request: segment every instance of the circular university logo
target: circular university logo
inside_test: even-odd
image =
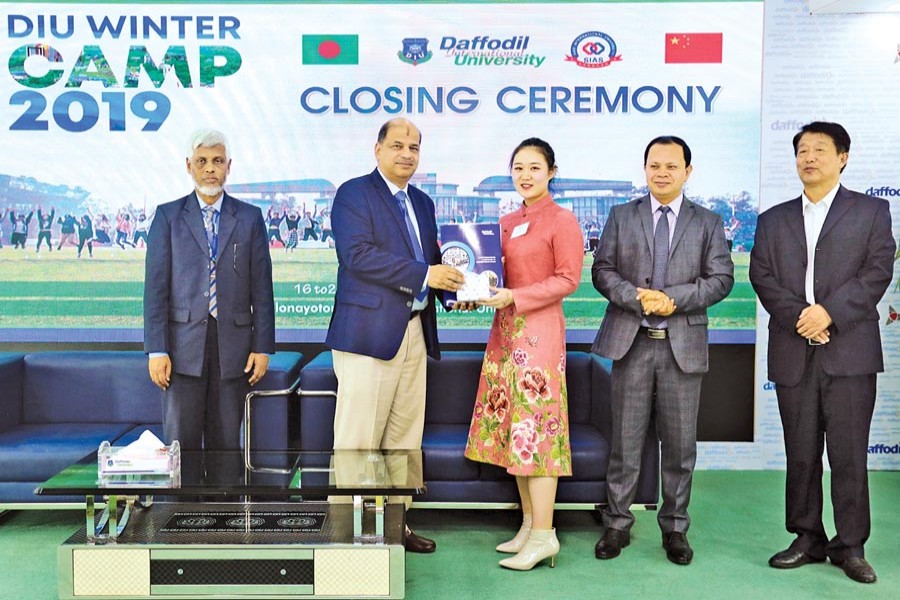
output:
[[[207,517],[191,517],[189,518],[184,518],[177,521],[178,526],[182,527],[197,528],[207,527],[215,524],[216,520],[215,518]]]
[[[596,31],[584,32],[574,39],[570,48],[570,54],[566,56],[566,61],[575,62],[578,66],[588,68],[603,68],[622,60],[621,55],[616,54],[616,44],[612,37],[602,32]]]
[[[255,527],[262,526],[265,522],[264,518],[254,517],[238,517],[226,521],[227,526],[236,528]]]
[[[464,272],[470,270],[474,267],[475,259],[474,251],[466,245],[460,242],[453,241],[442,245],[441,250],[441,255],[442,263],[455,267]]]
[[[288,518],[282,518],[277,521],[278,525],[282,527],[289,527],[293,528],[306,527],[310,527],[316,523],[315,519],[307,517],[292,517]]]

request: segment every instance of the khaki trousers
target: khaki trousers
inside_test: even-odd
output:
[[[397,354],[389,361],[347,352],[333,351],[334,370],[338,381],[338,387],[334,428],[334,449],[373,450],[417,450],[421,448],[425,413],[427,354],[420,317],[414,317],[409,323]],[[399,484],[406,481],[406,464],[388,460],[387,465],[391,479]],[[392,502],[404,502],[408,509],[412,500],[410,496],[388,498]],[[337,463],[335,476],[339,483],[345,478]]]

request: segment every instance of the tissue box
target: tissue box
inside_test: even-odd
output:
[[[107,441],[103,441],[98,450],[98,477],[101,483],[130,483],[144,485],[152,484],[169,485],[180,479],[180,446],[177,440],[170,445],[159,448],[145,448],[135,449],[128,446],[114,447]]]

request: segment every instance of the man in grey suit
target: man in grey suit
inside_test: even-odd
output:
[[[218,131],[202,130],[192,135],[186,165],[196,190],[181,199],[158,206],[150,229],[146,258],[144,305],[144,345],[149,357],[149,376],[163,391],[163,426],[166,443],[178,439],[183,449],[231,450],[240,448],[240,425],[243,414],[243,398],[267,371],[269,355],[275,352],[273,283],[271,259],[266,239],[266,230],[260,209],[238,200],[223,191],[231,162],[225,137]]]
[[[688,510],[696,451],[696,427],[702,376],[708,369],[707,308],[726,297],[733,287],[733,267],[720,216],[684,198],[682,188],[692,171],[690,150],[685,141],[672,135],[652,139],[644,152],[644,169],[650,194],[612,209],[604,228],[592,268],[593,284],[610,302],[591,351],[614,360],[612,371],[612,445],[608,476],[608,506],[604,512],[605,531],[594,552],[598,559],[614,559],[629,543],[634,517],[630,510],[638,479],[642,450],[653,413],[661,443],[663,504],[657,516],[668,560],[681,565],[689,564],[694,556],[686,535],[690,522]]]
[[[797,171],[804,188],[801,196],[771,208],[759,216],[749,273],[752,284],[769,315],[768,378],[774,382],[783,426],[787,465],[786,488],[786,530],[797,536],[789,548],[770,557],[769,566],[786,570],[828,558],[850,578],[863,583],[876,582],[876,573],[864,558],[864,544],[870,532],[867,456],[870,425],[876,398],[876,373],[884,370],[877,304],[891,282],[895,249],[888,201],[848,190],[838,182],[849,158],[850,136],[840,124],[815,122],[805,125],[793,139]],[[836,535],[829,541],[823,525],[822,455],[826,442],[831,473],[831,487]]]

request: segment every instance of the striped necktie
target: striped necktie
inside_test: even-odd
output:
[[[217,224],[219,213],[211,206],[205,206],[203,210],[204,223],[209,249],[209,313],[213,318],[217,318],[217,297],[216,274],[216,260],[218,236],[217,231]]]
[[[407,195],[403,190],[399,190],[394,196],[404,218],[408,234],[416,259],[421,262],[425,262],[424,255],[420,240],[417,235],[406,204]],[[427,297],[427,288],[416,295],[416,299],[421,302]]]

